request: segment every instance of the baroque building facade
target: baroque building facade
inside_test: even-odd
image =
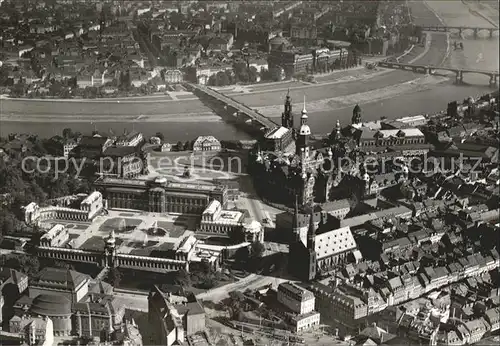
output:
[[[103,195],[107,201],[109,208],[115,208],[136,209],[160,213],[167,212],[174,213],[199,214],[203,212],[212,199],[218,200],[224,208],[227,204],[227,187],[220,185],[213,185],[175,182],[160,177],[152,180],[102,178],[96,181],[95,186],[102,191]]]
[[[324,203],[344,198],[357,200],[379,194],[382,190],[398,184],[408,178],[406,162],[400,162],[401,171],[391,169],[387,172],[372,170],[366,162],[375,162],[380,166],[386,162],[424,154],[429,150],[423,134],[418,128],[383,129],[383,122],[363,122],[361,106],[355,105],[352,111],[351,125],[342,127],[338,119],[328,138],[318,139],[312,136],[305,99],[298,126],[290,129],[294,144],[283,150],[283,146],[275,145],[265,152],[259,145],[250,158],[251,173],[254,177],[256,189],[261,191],[261,195],[271,201],[291,206],[297,196],[300,207],[314,203]],[[287,94],[282,120],[282,128],[294,125],[290,98]]]
[[[344,154],[339,151],[337,146],[314,139],[311,132],[305,97],[298,126],[294,128],[294,116],[292,112],[291,97],[287,95],[282,116],[282,128],[288,128],[294,145],[269,145],[269,138],[264,139],[268,142],[263,146],[269,150],[265,151],[259,146],[251,158],[252,168],[252,173],[258,186],[270,196],[280,198],[277,202],[289,204],[298,196],[299,205],[305,205],[315,202],[324,203],[332,199],[332,189],[339,184],[342,177],[336,168],[335,158]],[[338,122],[334,132],[340,139],[340,123]]]

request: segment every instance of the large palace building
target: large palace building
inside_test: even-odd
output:
[[[157,178],[148,180],[142,179],[128,179],[100,178],[95,183],[95,187],[102,192],[108,204],[108,208],[136,209],[161,213],[165,212],[176,213],[201,214],[206,208],[211,200],[218,200],[224,208],[227,204],[228,195],[226,186],[218,185],[188,183],[169,181],[165,178]]]

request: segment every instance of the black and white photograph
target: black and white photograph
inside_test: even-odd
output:
[[[0,345],[49,346],[490,346],[500,345],[500,225],[499,2],[495,0],[185,0],[0,0]]]

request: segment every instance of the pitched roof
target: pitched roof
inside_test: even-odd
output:
[[[139,149],[139,147],[133,146],[112,146],[114,147],[109,147],[105,150],[103,154],[104,156],[115,157],[122,157],[138,153]]]
[[[83,136],[79,143],[80,147],[84,146],[91,147],[101,147],[105,144],[108,139],[107,137],[93,136]]]
[[[357,246],[352,234],[350,227],[347,226],[317,235],[315,241],[315,250],[318,259],[328,257],[348,251],[356,248]]]
[[[68,289],[73,289],[77,287],[84,281],[90,277],[85,274],[75,271],[67,269],[58,268],[46,267],[38,274],[34,281],[41,285],[53,285],[60,286],[64,287]]]

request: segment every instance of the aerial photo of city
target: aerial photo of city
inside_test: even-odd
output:
[[[500,345],[500,227],[499,2],[494,0],[228,0],[0,0],[0,345],[257,346]]]

